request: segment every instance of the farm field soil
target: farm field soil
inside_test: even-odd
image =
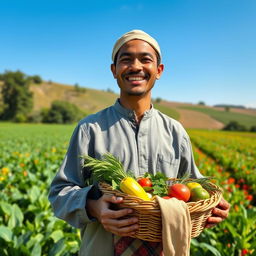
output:
[[[222,129],[224,126],[224,124],[210,117],[210,116],[203,113],[198,112],[190,110],[182,109],[177,109],[180,115],[180,120],[179,120],[185,128],[205,129],[215,129],[213,130]]]
[[[214,129],[212,130],[222,129],[224,126],[224,124],[212,118],[208,115],[197,111],[190,110],[179,108],[182,106],[193,106],[192,104],[180,103],[163,101],[161,104],[165,106],[173,109],[178,112],[179,116],[179,120],[185,128],[190,129],[188,128],[195,129]]]

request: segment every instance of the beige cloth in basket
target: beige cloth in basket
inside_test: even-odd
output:
[[[166,199],[156,196],[160,206],[162,217],[162,239],[164,256],[188,256],[190,253],[191,231],[191,222],[189,210],[185,202],[175,199],[177,198]]]

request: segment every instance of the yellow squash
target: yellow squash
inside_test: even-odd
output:
[[[120,184],[120,189],[125,193],[129,195],[136,196],[146,201],[150,201],[150,199],[146,192],[145,191],[142,187],[136,180],[131,177],[127,177],[123,179]]]

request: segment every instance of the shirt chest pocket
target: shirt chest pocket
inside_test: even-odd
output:
[[[168,177],[175,177],[175,179],[178,175],[179,165],[179,159],[177,159],[171,154],[168,155],[158,154],[157,159],[156,171],[164,174]]]

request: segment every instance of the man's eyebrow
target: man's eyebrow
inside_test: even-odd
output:
[[[119,58],[126,56],[130,56],[134,55],[128,52],[124,52],[120,54]]]
[[[133,53],[128,52],[124,52],[120,54],[119,58],[126,56],[130,57],[131,56],[136,55]],[[139,55],[144,56],[151,56],[149,57],[153,58],[153,55],[151,53],[147,52],[141,52],[143,53],[139,53]]]

